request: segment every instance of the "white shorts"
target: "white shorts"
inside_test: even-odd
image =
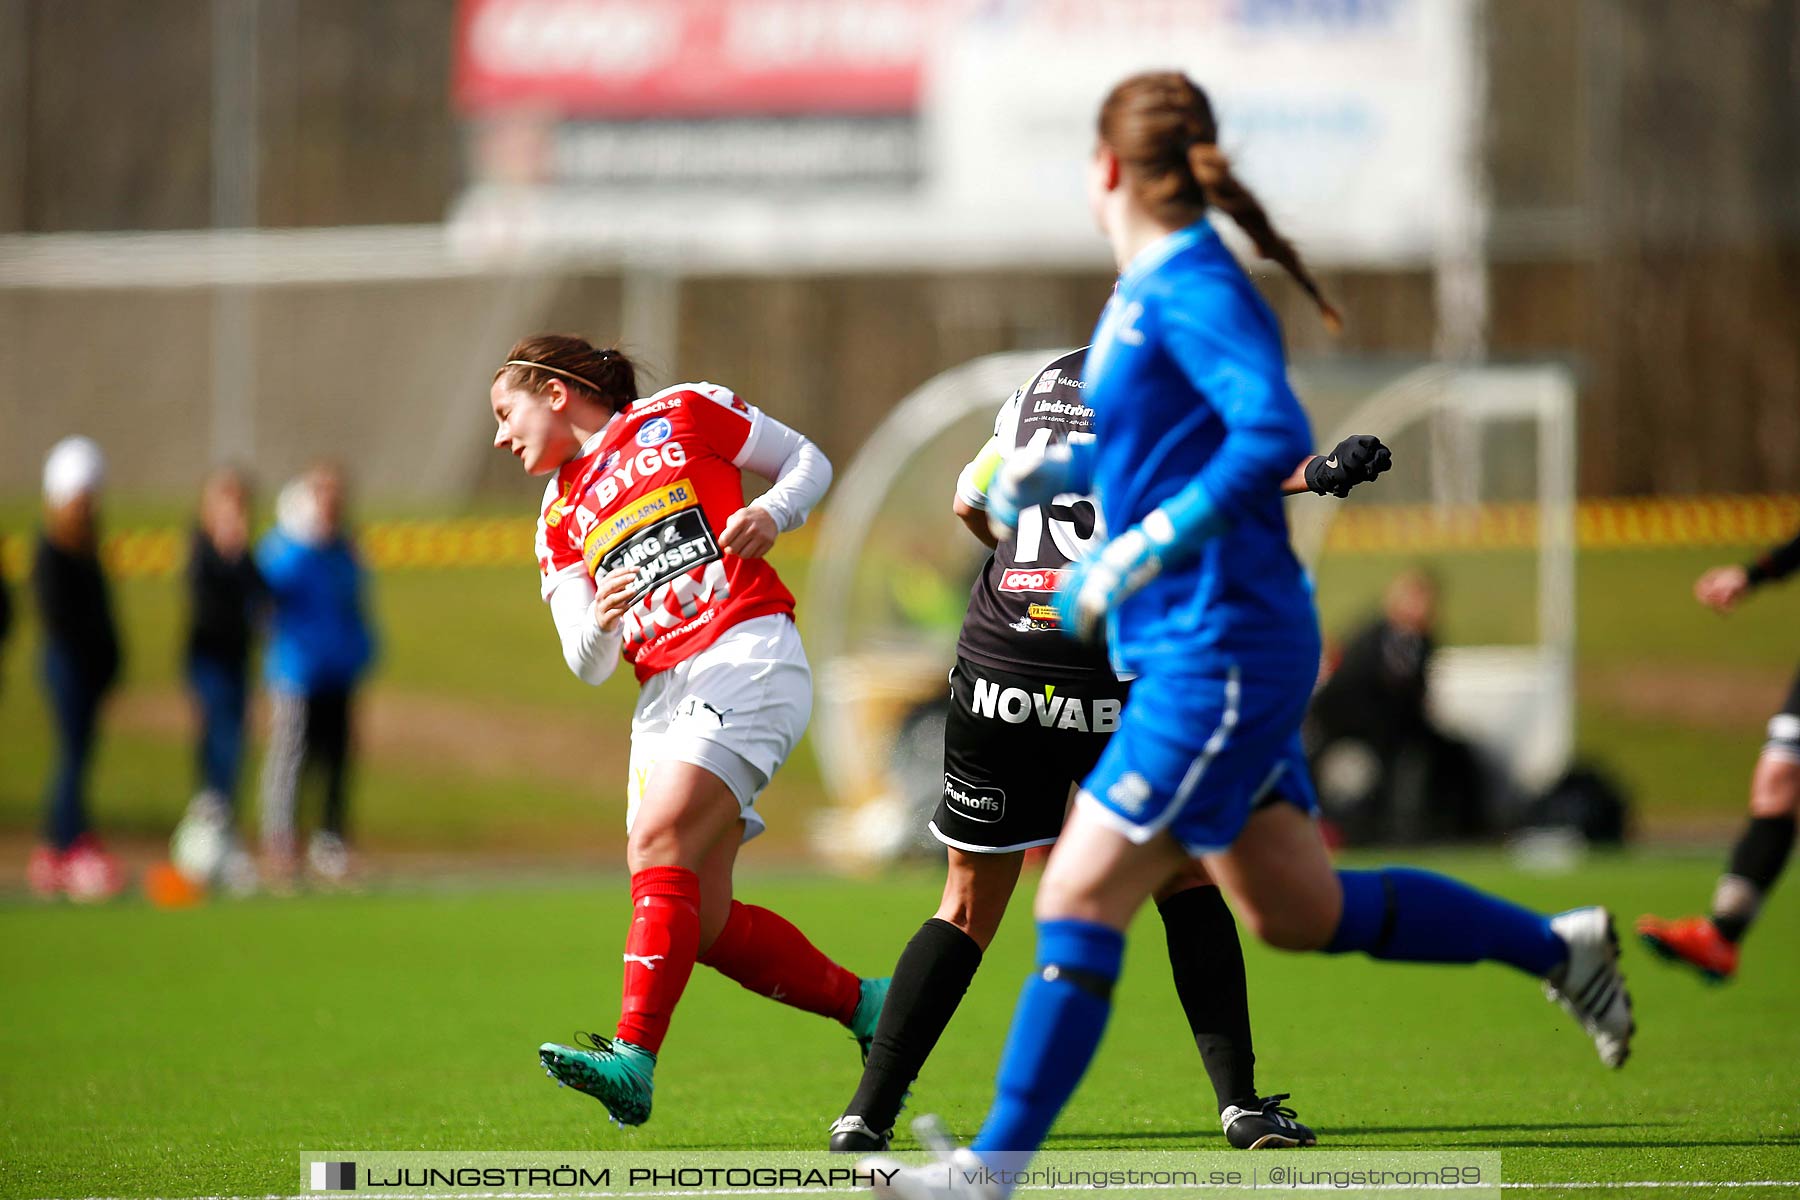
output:
[[[721,778],[735,795],[746,824],[743,841],[761,834],[766,824],[754,807],[757,797],[800,740],[809,721],[812,698],[811,673],[797,629],[787,614],[773,614],[740,622],[695,656],[650,678],[643,686],[633,724],[627,795],[627,830],[635,819],[653,768],[662,760],[694,764]]]

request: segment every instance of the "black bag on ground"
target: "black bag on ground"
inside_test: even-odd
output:
[[[1629,799],[1617,781],[1589,764],[1576,764],[1526,807],[1521,825],[1530,828],[1562,828],[1576,830],[1591,844],[1618,845],[1625,841],[1629,825]]]

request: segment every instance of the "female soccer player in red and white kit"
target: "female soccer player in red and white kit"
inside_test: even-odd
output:
[[[831,464],[811,441],[714,383],[677,384],[640,400],[630,359],[576,337],[544,334],[516,343],[494,376],[490,395],[498,448],[511,451],[531,475],[549,475],[536,540],[542,583],[570,670],[589,684],[600,684],[622,656],[633,665],[642,690],[632,729],[626,815],[633,915],[626,941],[621,1013],[614,1038],[577,1035],[578,1046],[544,1043],[539,1058],[551,1077],[600,1099],[620,1125],[640,1125],[651,1114],[652,1072],[673,1012],[696,961],[758,993],[840,1021],[867,1050],[887,988],[887,979],[862,979],[822,954],[785,918],[732,899],[732,870],[740,846],[766,827],[755,801],[806,729],[812,698],[811,673],[792,619],[795,600],[764,557],[779,535],[799,526],[830,484]],[[741,474],[747,470],[775,481],[763,496],[745,505]]]

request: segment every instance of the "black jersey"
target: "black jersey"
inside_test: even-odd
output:
[[[1772,548],[1746,567],[1746,574],[1750,584],[1755,587],[1768,582],[1780,581],[1800,570],[1800,533],[1784,544]]]
[[[1021,511],[1017,534],[993,551],[975,581],[958,643],[958,656],[995,669],[1051,679],[1114,678],[1104,647],[1083,644],[1061,634],[1052,598],[1071,560],[1082,556],[1100,537],[1098,509],[1091,497],[1071,494],[1055,497],[1050,503]],[[994,435],[958,479],[958,495],[968,505],[985,508],[987,490],[1006,457],[1020,447],[1055,443],[1092,435],[1092,410],[1085,404],[1081,374],[1086,352],[1085,347],[1051,362],[1002,406],[995,423]]]

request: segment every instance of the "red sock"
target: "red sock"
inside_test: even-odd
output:
[[[848,1026],[860,999],[860,978],[821,953],[793,924],[770,910],[733,901],[726,925],[700,961],[753,992],[806,1011],[830,1017]]]
[[[616,1036],[654,1054],[661,1048],[675,1007],[684,990],[696,960],[699,938],[700,885],[696,873],[683,867],[663,866],[642,869],[632,875],[633,918],[626,942],[621,1011]]]

